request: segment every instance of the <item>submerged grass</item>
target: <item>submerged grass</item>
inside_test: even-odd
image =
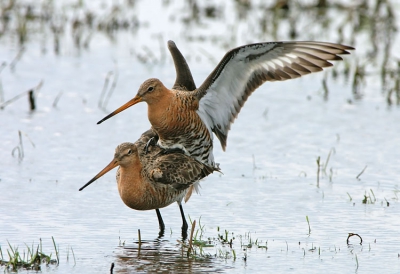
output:
[[[308,231],[309,236],[311,233],[311,229],[309,219],[307,215],[306,218],[308,225],[309,233]]]
[[[19,248],[12,245],[8,242],[8,246],[5,252],[8,256],[8,259],[4,256],[2,247],[0,245],[0,265],[6,268],[5,270],[17,271],[21,269],[40,271],[43,263],[47,266],[52,265],[59,265],[60,260],[59,255],[59,250],[53,237],[52,236],[52,240],[56,256],[56,259],[52,259],[52,253],[48,254],[43,252],[42,243],[42,239],[39,240],[39,244],[35,247],[33,242],[31,246],[26,245],[27,250],[19,251]],[[70,247],[73,255],[74,261],[74,266],[76,263],[75,256],[72,247]],[[69,259],[69,251],[68,249],[67,262]]]
[[[363,200],[362,201],[363,204],[374,204],[376,202],[376,198],[374,193],[371,188],[370,191],[370,192],[365,191]]]
[[[217,237],[210,237],[203,239],[205,230],[204,225],[199,228],[195,228],[195,220],[192,223],[192,235],[187,243],[181,241],[182,247],[187,249],[187,257],[194,260],[209,260],[216,259],[236,261],[238,258],[247,263],[249,252],[260,249],[267,251],[268,249],[268,241],[263,242],[257,238],[253,238],[252,233],[248,232],[241,235],[236,235],[235,233],[228,230],[217,227]],[[320,246],[312,244],[310,248],[306,242],[306,246],[301,247],[302,256],[306,256],[309,253],[313,253],[319,256],[323,256],[324,253],[331,252],[332,248],[324,249]],[[285,241],[286,247],[279,250],[282,252],[296,251],[290,249],[287,241]],[[311,230],[310,221],[307,215],[306,218],[310,236]],[[334,247],[335,253],[338,252],[336,246]]]
[[[329,174],[327,173],[328,165],[332,155],[336,153],[336,151],[334,147],[332,147],[329,151],[329,152],[326,159],[324,163],[321,161],[321,157],[319,155],[316,160],[317,166],[317,187],[319,187],[319,185],[321,177],[326,176],[328,176],[329,180],[329,182],[332,182],[333,174],[333,168],[330,168],[329,170]]]
[[[58,252],[56,244],[53,236],[52,235],[52,240],[54,247],[56,255],[57,261],[57,266],[59,263],[59,252]]]
[[[264,243],[258,239],[253,239],[250,232],[237,236],[228,230],[217,227],[217,237],[212,237],[204,238],[205,226],[201,225],[200,218],[199,220],[199,228],[196,229],[196,221],[191,221],[192,229],[188,243],[184,242],[180,242],[186,250],[187,257],[196,260],[205,260],[215,258],[226,260],[231,260],[235,261],[238,257],[237,249],[243,252],[242,260],[247,261],[247,250],[254,248],[263,249],[268,250],[267,242]]]
[[[352,93],[355,100],[361,99],[369,77],[380,75],[381,88],[387,99],[388,106],[394,103],[400,104],[400,62],[395,58],[396,50],[392,48],[398,32],[395,6],[389,1],[379,0],[366,4],[366,1],[335,3],[339,1],[317,1],[313,4],[308,1],[279,1],[262,1],[257,5],[250,5],[251,1],[245,1],[247,4],[235,4],[230,12],[233,18],[244,18],[251,15],[254,21],[260,23],[258,28],[246,23],[249,33],[254,40],[277,40],[285,33],[292,40],[313,40],[322,33],[333,34],[337,42],[357,47],[360,39],[365,50],[358,53],[359,59],[366,61],[346,60],[338,67],[328,71],[322,81],[323,95],[327,101],[329,93],[329,75],[335,81],[339,76],[351,84]],[[68,41],[72,41],[74,47],[79,50],[84,49],[89,50],[91,41],[100,32],[112,42],[118,42],[116,32],[130,32],[135,36],[139,29],[147,26],[148,21],[141,21],[137,15],[137,1],[108,1],[101,10],[94,9],[84,1],[78,1],[80,4],[72,4],[67,1],[63,4],[56,4],[57,1],[3,1],[8,3],[0,6],[0,13],[4,18],[0,23],[0,37],[9,37],[13,44],[18,44],[20,49],[9,65],[10,70],[14,71],[24,52],[30,48],[26,45],[33,40],[41,40],[44,35],[52,38],[51,47],[56,55],[60,55],[69,48]],[[178,13],[186,15],[176,20],[186,24],[192,23],[195,27],[203,20],[224,20],[224,11],[218,4],[210,2],[205,7],[191,0],[189,4],[184,6],[185,11]],[[164,63],[167,58],[162,33],[153,34],[160,43],[160,54],[155,56],[153,49],[143,46],[140,52],[133,52],[139,62],[149,64]],[[208,36],[192,34],[185,38],[190,41],[208,40],[224,48],[237,46],[232,38],[238,36],[233,27],[233,31],[219,37],[212,34]],[[214,64],[218,61],[216,56],[200,48],[197,55],[191,58],[205,58]],[[163,1],[163,9],[167,10],[173,7],[173,1]],[[103,109],[108,100],[101,96],[100,104]],[[47,43],[43,43],[42,53],[47,51]],[[300,31],[306,26],[307,32]],[[271,16],[266,16],[261,10],[266,12]],[[108,96],[112,94],[111,88]],[[366,42],[364,37],[368,37]]]
[[[24,133],[19,130],[18,132],[19,138],[19,145],[13,148],[11,155],[14,156],[16,151],[18,152],[18,159],[20,163],[23,160],[24,156],[24,149],[22,139],[22,134],[28,139],[33,147],[35,147],[35,145],[29,137],[28,134]]]
[[[356,177],[356,179],[360,180],[360,176],[363,174],[367,167],[367,164],[363,169]]]
[[[28,96],[30,106],[30,110],[33,111],[35,107],[34,97],[35,93],[36,95],[42,87],[44,83],[44,82],[42,79],[36,86],[26,91],[21,93],[6,101],[1,103],[0,106],[0,110],[2,110],[8,105],[14,102],[23,97]]]
[[[350,192],[346,192],[348,196],[350,201],[352,201],[352,198],[350,194],[348,193]]]
[[[206,259],[212,257],[212,255],[204,250],[204,248],[207,248],[214,247],[214,245],[210,239],[203,239],[203,235],[205,230],[204,225],[201,225],[201,218],[200,216],[198,224],[199,228],[196,229],[196,220],[191,220],[190,215],[189,218],[191,225],[191,230],[190,234],[189,243],[186,245],[183,241],[182,243],[183,247],[188,249],[186,253],[188,258],[197,259]]]
[[[310,256],[318,256],[320,260],[332,257],[343,250],[354,259],[354,251],[358,250],[362,253],[362,239],[358,234],[352,233],[348,233],[347,244],[345,250],[341,246],[333,245],[324,246],[319,243],[315,243],[313,237],[301,236],[302,241],[295,241],[296,244],[287,240],[281,238],[277,239],[271,239],[272,247],[268,245],[269,241],[263,241],[253,236],[257,233],[249,232],[241,234],[237,234],[229,230],[218,227],[212,231],[213,236],[209,237],[206,232],[206,227],[198,220],[190,220],[191,226],[188,239],[178,240],[177,251],[171,253],[171,249],[169,243],[166,247],[165,254],[160,247],[159,237],[155,240],[156,248],[149,246],[139,251],[137,247],[133,248],[127,248],[128,253],[121,256],[124,258],[129,258],[141,260],[145,259],[149,261],[154,257],[156,264],[162,256],[170,256],[174,262],[177,256],[179,262],[184,261],[188,261],[191,266],[199,263],[202,265],[211,265],[223,262],[233,264],[247,264],[247,260],[253,264],[256,257],[255,253],[261,253],[268,258],[277,252],[289,254],[303,258]],[[358,236],[360,240],[359,244],[349,244],[348,239],[353,236]],[[309,225],[310,232],[310,221],[307,215],[307,221]],[[130,255],[133,249],[136,250],[134,254]],[[346,243],[346,237],[342,242]],[[371,244],[368,249],[371,250]],[[358,243],[357,239],[353,239]]]
[[[377,197],[373,189],[368,189],[370,190],[365,190],[363,194],[362,195],[362,201],[361,199],[362,204],[372,204],[370,205],[376,204],[380,202],[381,206],[386,205],[388,208],[390,205],[390,203],[386,197]],[[346,192],[350,202],[354,201],[353,202],[353,205],[355,205],[355,201],[359,200],[356,197],[353,201],[353,198],[349,192]],[[391,199],[397,200],[399,200],[395,197],[394,197]],[[397,195],[395,190],[395,195]]]

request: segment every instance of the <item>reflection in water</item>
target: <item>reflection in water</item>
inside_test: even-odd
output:
[[[132,273],[132,272],[149,273],[156,272],[177,273],[224,272],[228,269],[224,266],[223,269],[219,262],[216,266],[212,259],[206,258],[199,260],[188,258],[186,255],[187,250],[182,243],[178,242],[175,245],[168,240],[163,240],[162,238],[158,238],[153,241],[142,241],[141,245],[137,242],[131,245],[118,247],[115,253],[115,266],[114,273]]]

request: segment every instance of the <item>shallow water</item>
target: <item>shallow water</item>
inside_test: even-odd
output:
[[[25,51],[13,70],[6,66],[0,74],[4,100],[9,99],[45,81],[37,96],[37,110],[30,112],[25,97],[0,110],[0,183],[3,194],[0,200],[0,243],[4,256],[9,242],[23,250],[26,244],[37,244],[42,239],[44,252],[54,253],[52,235],[60,249],[60,264],[42,270],[60,273],[106,273],[115,264],[114,273],[147,272],[216,272],[257,273],[294,271],[298,273],[376,272],[399,273],[399,177],[400,109],[395,106],[388,106],[380,85],[379,70],[371,70],[362,89],[362,100],[355,99],[351,90],[351,78],[347,82],[341,76],[335,81],[331,75],[322,73],[287,82],[265,84],[249,98],[229,134],[227,151],[223,152],[216,142],[214,154],[224,173],[211,175],[202,182],[201,195],[194,195],[184,207],[186,215],[204,224],[203,239],[210,238],[216,246],[204,249],[212,258],[188,259],[179,242],[181,221],[178,207],[173,205],[161,210],[167,228],[164,238],[157,239],[158,225],[155,211],[133,211],[123,204],[117,192],[114,172],[107,174],[82,192],[77,190],[112,160],[115,146],[126,141],[134,141],[149,127],[145,104],[140,104],[97,126],[97,121],[133,97],[142,81],[151,77],[159,77],[168,87],[173,85],[175,74],[166,46],[166,40],[173,39],[188,60],[197,85],[207,76],[227,49],[246,43],[276,39],[270,34],[257,33],[255,20],[235,20],[235,5],[217,4],[218,10],[224,11],[221,18],[200,17],[199,21],[185,21],[190,15],[190,9],[179,1],[154,7],[148,6],[144,0],[127,9],[124,14],[135,14],[140,25],[136,30],[121,30],[113,32],[113,40],[100,32],[94,32],[88,49],[75,47],[67,31],[58,56],[52,49],[51,34],[34,34],[25,45]],[[117,84],[105,110],[98,109],[98,102],[108,71],[118,74]],[[1,60],[9,64],[18,53],[18,46],[11,35],[1,37],[0,52]],[[364,33],[360,33],[353,45],[358,49],[344,59],[350,64],[367,57],[363,54],[371,50]],[[314,39],[336,41],[335,27],[317,37],[318,27],[312,26],[307,33],[299,33],[297,40]],[[237,258],[233,258],[231,249],[215,239],[226,230],[230,233]],[[18,130],[22,132],[24,156],[21,161],[10,153],[19,143]],[[277,34],[280,40],[290,40],[286,34],[288,27],[284,20]],[[322,78],[328,76],[329,100],[323,100]],[[317,157],[326,168],[317,185]],[[146,64],[137,55],[146,56],[144,45],[155,53]],[[250,239],[268,248],[243,248],[240,243],[247,244]],[[346,243],[348,233],[358,233],[363,239],[362,246],[354,236]],[[247,18],[257,18],[258,9],[253,6]],[[101,14],[107,9],[94,5],[91,9]],[[138,251],[138,228],[144,242]],[[307,23],[306,14],[299,22],[299,28]],[[68,250],[71,246],[74,252],[76,264]],[[345,65],[337,63],[337,70],[342,71]],[[54,101],[61,92],[61,97],[54,108]],[[308,216],[311,229],[310,234],[306,216]],[[363,204],[364,195],[370,198]],[[399,44],[393,39],[394,49]],[[338,23],[343,15],[337,14]]]

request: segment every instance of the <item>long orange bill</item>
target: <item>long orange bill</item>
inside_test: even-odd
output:
[[[78,190],[81,191],[102,176],[114,168],[118,166],[118,163],[114,158],[106,167],[93,178],[87,183]]]
[[[105,117],[96,124],[100,124],[106,120],[117,114],[130,107],[142,101],[142,98],[138,96],[135,96],[134,98],[116,110],[110,114]]]

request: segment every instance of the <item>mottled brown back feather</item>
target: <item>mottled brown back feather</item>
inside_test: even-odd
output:
[[[135,143],[138,149],[139,157],[143,167],[142,173],[151,181],[163,184],[170,185],[178,190],[186,189],[194,183],[202,179],[215,171],[219,171],[219,168],[215,167],[210,167],[184,154],[177,152],[175,153],[163,154],[163,149],[157,146],[149,146],[147,154],[145,154],[145,147],[150,138],[157,136],[154,131],[151,129],[142,134],[139,140]],[[157,174],[156,177],[151,174]]]

